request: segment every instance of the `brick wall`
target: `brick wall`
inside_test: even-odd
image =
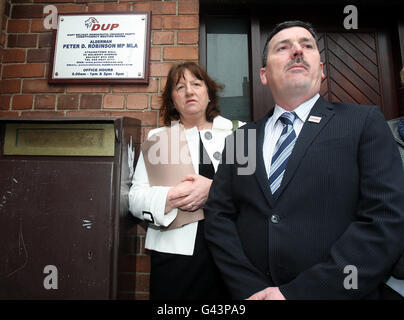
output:
[[[173,63],[182,60],[198,61],[198,33],[199,27],[198,0],[141,1],[137,0],[6,0],[0,39],[0,61],[1,65],[0,84],[0,117],[21,117],[25,118],[63,116],[91,116],[95,115],[136,117],[142,121],[142,141],[150,129],[160,125],[158,97],[164,87],[168,70]],[[152,23],[150,61],[150,76],[148,85],[110,85],[106,84],[96,85],[48,85],[47,80],[49,65],[50,50],[52,43],[52,32],[43,27],[44,16],[43,8],[49,4],[57,6],[58,13],[139,11],[152,10]],[[148,284],[150,267],[149,258],[144,248],[145,227],[139,225],[136,232],[128,236],[129,243],[125,244],[130,253],[126,258],[124,273],[120,274],[120,278],[125,285],[120,293],[120,298],[148,299]]]

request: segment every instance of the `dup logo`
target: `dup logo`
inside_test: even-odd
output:
[[[119,24],[103,24],[101,25],[95,17],[90,17],[85,21],[85,25],[89,30],[94,31],[101,30],[105,31],[109,30],[111,31],[114,29],[119,27]]]
[[[43,12],[46,16],[43,22],[44,28],[48,30],[53,29],[57,29],[57,20],[58,12],[56,6],[52,5],[48,5],[44,7]],[[117,28],[119,27],[119,23],[117,23],[101,24],[95,17],[91,17],[84,21],[85,27],[91,31],[98,31],[96,30],[104,31],[108,31],[106,30],[112,31]]]

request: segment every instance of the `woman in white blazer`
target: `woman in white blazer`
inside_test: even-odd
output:
[[[129,194],[130,210],[135,217],[149,222],[145,246],[149,250],[151,258],[150,299],[210,299],[229,298],[224,283],[207,247],[204,237],[204,221],[202,220],[187,224],[180,228],[167,230],[161,229],[170,225],[176,217],[178,208],[187,211],[194,211],[205,206],[213,176],[219,164],[226,137],[232,133],[233,125],[232,121],[220,116],[217,104],[219,85],[214,82],[201,67],[191,61],[174,65],[169,71],[166,86],[162,95],[161,113],[166,126],[149,131],[148,138],[169,128],[173,121],[179,121],[184,131],[195,174],[184,177],[184,181],[175,186],[150,186],[144,155],[140,153]],[[211,163],[207,163],[201,159],[210,159]]]

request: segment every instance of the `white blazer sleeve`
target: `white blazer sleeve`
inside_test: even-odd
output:
[[[177,208],[175,208],[166,214],[164,214],[166,200],[168,191],[169,191],[170,187],[164,186],[150,186],[142,152],[141,151],[139,157],[132,181],[132,184],[129,193],[129,209],[134,216],[138,218],[149,222],[157,226],[162,226],[167,227],[175,218],[177,214]]]

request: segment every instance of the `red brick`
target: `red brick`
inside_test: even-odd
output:
[[[33,100],[33,95],[27,94],[29,95],[14,95],[12,105],[12,109],[16,110],[25,109],[30,109],[32,108]]]
[[[18,93],[20,92],[21,84],[21,80],[19,79],[14,80],[14,79],[12,80],[0,80],[0,93]]]
[[[22,47],[26,48],[31,47],[36,47],[37,41],[37,35],[31,34],[12,34],[8,35],[8,47],[12,48],[13,47]]]
[[[7,32],[10,33],[28,33],[30,28],[30,20],[10,20],[8,21]]]
[[[129,11],[130,7],[130,5],[125,3],[124,4],[110,3],[108,4],[89,4],[88,7],[88,11],[91,12],[116,12]]]
[[[157,95],[152,95],[151,103],[151,107],[152,109],[156,109],[157,110],[161,108],[161,95],[159,95],[155,94]]]
[[[10,78],[31,77],[40,77],[44,76],[45,65],[43,64],[28,64],[30,65],[22,64],[14,64],[12,65],[5,65],[3,68],[3,75],[2,73],[3,78]]]
[[[23,92],[26,93],[49,93],[64,92],[64,86],[58,85],[48,84],[47,80],[43,79],[44,80],[31,80],[25,79],[23,82]]]
[[[45,119],[49,118],[58,117],[59,118],[64,116],[64,112],[60,112],[42,111],[25,111],[21,112],[21,117],[26,118]]]
[[[11,97],[10,95],[0,95],[0,110],[8,110],[10,109],[10,105]]]
[[[135,300],[148,300],[150,299],[149,294],[150,293],[136,293],[135,296]]]
[[[142,126],[146,126],[157,127],[157,111],[143,111],[145,112],[137,111],[104,111],[88,110],[84,111],[82,110],[80,111],[68,111],[65,116],[78,116],[82,117],[87,116],[113,116],[130,117],[135,118],[140,120]]]
[[[27,53],[27,61],[28,63],[43,62],[49,62],[50,60],[50,49],[48,48],[44,48],[40,49],[29,49]]]
[[[136,3],[133,5],[133,9],[135,12],[138,11],[147,11],[151,10],[153,15],[158,14],[163,15],[176,14],[176,2],[170,2],[152,1],[148,1],[150,2],[140,3]]]
[[[198,1],[192,0],[179,0],[178,3],[178,14],[198,14],[199,12],[199,5]]]
[[[174,42],[174,32],[172,31],[154,31],[153,34],[153,44],[173,44]]]
[[[155,128],[147,128],[143,127],[141,132],[141,136],[140,141],[142,143],[147,139],[149,132],[153,129]],[[143,230],[145,236],[146,234],[146,230],[140,229]],[[139,232],[138,234],[140,234]]]
[[[160,116],[158,124],[158,127],[165,126],[165,124],[163,118]]]
[[[84,85],[68,85],[67,88],[67,92],[70,93],[76,93],[80,92],[85,93],[108,93],[110,90],[110,86],[108,85],[90,85],[92,86]]]
[[[165,47],[164,50],[164,60],[197,60],[198,58],[198,47],[194,46],[190,46],[186,47],[182,46],[183,47]]]
[[[199,31],[189,30],[185,30],[181,31],[178,31],[177,38],[178,45],[179,44],[196,44],[198,43],[199,35]]]
[[[82,95],[80,105],[81,108],[86,109],[101,109],[102,103],[102,96],[100,95]]]
[[[0,117],[7,117],[12,118],[17,117],[19,116],[19,112],[15,111],[10,111],[0,110]]]
[[[66,116],[70,116],[85,117],[89,116],[92,117],[96,116],[100,116],[104,117],[111,116],[110,112],[102,111],[93,109],[90,109],[83,111],[84,110],[66,111]]]
[[[151,47],[150,50],[150,60],[153,61],[160,61],[161,59],[161,47]]]
[[[59,14],[70,13],[78,13],[85,12],[86,10],[86,5],[82,4],[76,5],[78,4],[66,4],[62,5],[58,5],[56,6]],[[66,0],[64,1],[60,1],[63,2],[73,2],[70,0]]]
[[[149,292],[150,288],[150,275],[148,274],[141,274],[137,273],[136,276],[136,292]]]
[[[150,272],[150,257],[146,255],[140,255],[136,256],[136,269],[132,269],[132,270],[136,270],[136,272]]]
[[[33,19],[31,22],[31,31],[32,33],[43,32],[49,32],[49,29],[46,29],[44,26],[44,19]]]
[[[137,224],[137,236],[145,236],[147,231],[148,225],[147,227],[147,223],[142,222]],[[143,129],[142,127],[142,135],[143,133],[144,127]],[[142,143],[144,140],[145,139],[141,139]],[[146,137],[147,137],[147,134],[143,135]]]
[[[100,2],[100,0],[76,0],[77,3],[83,3],[96,2]],[[117,1],[115,0],[104,0],[104,2],[111,1]]]
[[[129,236],[128,234],[125,238],[124,247],[125,252],[126,252],[130,254],[136,254],[136,237],[135,235]],[[136,230],[136,228],[131,228],[134,229]],[[139,130],[140,132],[140,127]]]
[[[3,63],[12,63],[25,62],[26,50],[27,49],[6,49],[4,50],[3,59]]]
[[[57,3],[66,2],[72,2],[75,0],[29,0],[32,1],[35,3],[52,3],[59,2]],[[88,1],[89,2],[92,0]]]
[[[171,63],[166,62],[164,63],[154,62],[150,64],[150,76],[155,76],[153,77],[160,76],[167,76],[168,72],[173,64]]]
[[[167,77],[162,77],[160,80],[160,92],[163,92],[167,82]]]
[[[157,115],[158,115],[156,111],[128,111],[124,112],[118,111],[112,112],[112,111],[107,115],[112,116],[132,117],[140,120],[142,126],[157,126]]]
[[[158,92],[158,80],[154,79],[150,79],[148,85],[113,85],[112,88],[112,92],[116,92],[135,93],[156,92]]]
[[[34,109],[55,109],[56,97],[55,95],[37,95],[35,98],[35,102]]]
[[[148,108],[148,104],[149,96],[146,94],[132,94],[127,96],[127,109],[137,109],[139,110]]]
[[[141,120],[141,125],[144,126],[157,126],[158,116],[157,112],[153,111],[147,111],[143,112],[135,112],[137,113],[130,115],[140,120]]]
[[[34,18],[42,18],[43,16],[43,5],[13,5],[12,10],[11,16],[13,19]]]
[[[122,109],[124,108],[124,103],[125,99],[123,95],[118,95],[108,94],[104,96],[104,103],[103,107],[105,108]]]
[[[164,16],[163,25],[164,29],[198,29],[199,27],[199,17],[197,16]]]
[[[6,30],[7,22],[10,16],[10,5],[9,1],[6,2],[4,1],[2,1],[4,5],[4,2],[5,2],[4,11],[3,13],[4,15],[2,21],[2,25],[0,25],[0,29],[5,31]]]
[[[69,109],[78,109],[79,101],[79,95],[62,95],[58,96],[57,108],[60,110]]]
[[[2,15],[1,19],[2,17],[2,23],[0,26],[0,30],[5,31],[6,29],[7,21],[10,17],[10,1],[5,1],[3,0],[1,1],[2,5],[2,9],[4,9],[4,11],[2,10],[3,17]]]
[[[153,15],[151,19],[152,24],[152,28],[153,30],[158,29],[162,29],[163,17],[161,16]]]
[[[47,33],[43,33],[39,35],[38,47],[40,48],[47,47],[51,47],[53,42],[53,34],[48,32]]]

